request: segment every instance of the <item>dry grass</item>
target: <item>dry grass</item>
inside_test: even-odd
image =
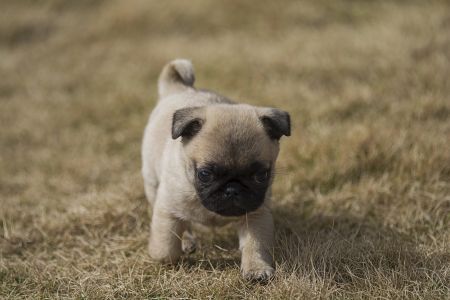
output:
[[[0,298],[242,298],[388,298],[449,299],[450,278],[450,7],[447,1],[303,1],[299,2],[223,1],[10,1],[0,3]],[[149,216],[139,172],[141,135],[156,94],[156,79],[163,64],[174,57],[190,57],[196,65],[198,86],[212,88],[244,102],[281,107],[291,112],[294,128],[292,137],[284,140],[274,192],[274,207],[277,230],[277,278],[266,286],[246,284],[240,277],[236,237],[230,228],[203,236],[199,251],[176,266],[158,266],[149,261],[146,251]]]

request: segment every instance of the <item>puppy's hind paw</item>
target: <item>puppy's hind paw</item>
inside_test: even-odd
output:
[[[243,272],[244,279],[245,279],[253,283],[257,283],[266,284],[273,278],[275,270],[273,267],[268,267],[253,269],[248,270],[244,271]]]
[[[183,234],[182,241],[182,251],[186,254],[190,254],[196,251],[196,241],[195,237],[192,233],[188,232],[186,232]]]

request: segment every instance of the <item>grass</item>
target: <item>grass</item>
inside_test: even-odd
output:
[[[290,2],[230,1],[21,1],[2,1],[0,15],[0,299],[39,298],[258,298],[450,299],[450,7],[447,1],[294,1]],[[176,57],[191,58],[196,67],[197,86],[213,89],[245,103],[280,107],[292,113],[293,135],[282,141],[273,205],[276,227],[276,279],[266,286],[248,284],[240,278],[237,239],[232,228],[223,228],[202,236],[198,251],[173,267],[153,264],[145,252],[150,218],[140,175],[140,143],[146,120],[156,100],[156,79],[164,63]]]

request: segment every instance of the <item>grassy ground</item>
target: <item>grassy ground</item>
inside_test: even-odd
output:
[[[0,298],[242,298],[388,298],[449,299],[450,278],[450,6],[448,1],[303,1],[299,2],[223,1],[10,1],[0,3]],[[140,146],[143,129],[155,101],[157,76],[164,63],[176,57],[192,58],[197,70],[197,84],[252,104],[275,106],[290,111],[293,122],[293,136],[283,140],[274,192],[277,273],[274,281],[265,286],[247,284],[240,278],[236,236],[230,227],[202,236],[199,250],[174,267],[152,264],[146,253],[149,216],[140,175]]]

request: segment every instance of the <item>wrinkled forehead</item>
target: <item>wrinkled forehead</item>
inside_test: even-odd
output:
[[[255,161],[270,160],[270,158],[264,149],[263,143],[255,136],[246,136],[242,134],[229,132],[231,133],[223,134],[213,137],[207,137],[205,140],[210,142],[204,146],[202,156],[199,160],[201,162],[214,162],[225,167],[232,168],[236,168]]]
[[[198,143],[194,154],[197,163],[202,164],[214,163],[228,168],[242,168],[250,164],[257,162],[262,163],[268,168],[275,157],[277,152],[277,145],[267,136],[261,123],[256,114],[251,111],[245,110],[231,110],[213,111],[207,113],[205,124],[198,137]]]

